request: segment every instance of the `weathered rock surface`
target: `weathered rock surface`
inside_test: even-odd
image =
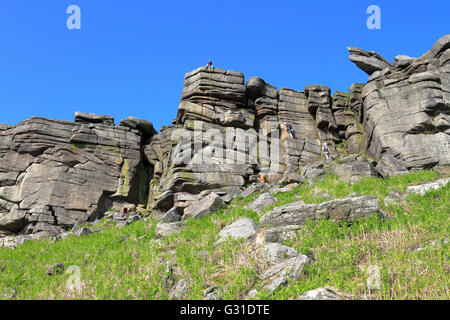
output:
[[[328,287],[324,288],[321,288],[304,292],[298,299],[301,300],[345,300],[344,296],[339,295],[335,289]]]
[[[49,235],[55,235],[86,221],[92,221],[102,216],[107,209],[131,203],[135,204],[144,203],[148,192],[149,173],[152,169],[143,159],[140,147],[143,135],[142,131],[115,125],[112,117],[89,114],[76,113],[75,122],[61,121],[34,117],[0,132],[0,229],[27,234],[45,232]]]
[[[362,59],[356,59],[352,49],[350,59],[365,71],[372,75],[362,90],[363,123],[365,131],[365,148],[368,154],[378,161],[387,153],[400,160],[406,169],[422,169],[430,168],[438,164],[450,164],[450,62],[449,58],[450,36],[448,35],[439,40],[428,53],[417,59],[411,59],[403,57],[397,57],[393,67],[389,66],[389,72],[379,72],[387,66],[383,59],[377,55],[375,60],[371,59],[369,63],[361,64],[361,61],[367,62],[367,55]]]
[[[155,236],[157,238],[161,238],[169,236],[173,234],[180,233],[182,230],[184,226],[184,221],[178,221],[180,222],[166,223],[159,222],[156,227]]]
[[[383,156],[378,163],[376,167],[376,169],[380,175],[384,177],[385,178],[403,175],[409,172],[408,171],[404,166],[403,166],[401,161],[398,159],[389,154],[384,154]]]
[[[296,202],[278,207],[262,216],[260,220],[261,227],[278,226],[303,225],[309,219],[313,220],[320,219],[332,219],[338,222],[342,220],[351,222],[359,218],[364,218],[369,217],[380,212],[378,201],[374,196],[364,196],[361,197],[338,199],[318,204],[305,204],[302,202]]]
[[[352,47],[348,47],[350,54],[350,60],[355,63],[358,67],[369,75],[371,75],[377,71],[381,71],[385,69],[391,69],[392,65],[381,56],[375,52],[371,51],[369,52],[358,48]]]
[[[256,223],[252,220],[248,218],[244,218],[236,221],[230,225],[226,227],[219,232],[218,237],[217,243],[219,244],[223,242],[230,237],[236,239],[248,239],[257,233],[259,229]]]
[[[264,209],[269,206],[276,203],[278,200],[269,193],[263,193],[252,203],[247,207],[252,210],[253,210],[258,213],[259,213]]]
[[[407,193],[414,193],[418,194],[423,195],[428,192],[433,190],[437,190],[445,186],[450,183],[450,178],[445,178],[447,179],[440,179],[434,182],[416,186],[411,186],[407,187],[406,192]]]
[[[343,163],[338,162],[333,164],[330,171],[338,176],[350,181],[355,182],[364,177],[374,177],[378,175],[375,169],[372,164],[367,161],[360,161],[355,158],[355,161]]]
[[[278,263],[282,261],[287,259],[296,257],[298,256],[298,252],[294,249],[284,245],[277,243],[266,243],[262,248],[262,252],[267,261],[273,264],[274,263]]]
[[[286,226],[270,228],[265,228],[261,229],[256,236],[255,241],[257,244],[272,243],[283,243],[284,241],[293,240],[297,236],[297,232],[301,227],[298,225],[290,225]]]
[[[184,212],[183,219],[193,218],[196,219],[213,212],[224,207],[226,205],[221,198],[216,193],[212,193],[204,198],[193,203],[185,208]]]

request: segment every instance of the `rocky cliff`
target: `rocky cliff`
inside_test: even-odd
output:
[[[256,179],[257,174],[264,173],[270,183],[302,180],[301,173],[308,177],[321,168],[322,144],[327,143],[333,160],[343,153],[358,156],[332,167],[335,173],[343,176],[350,175],[391,176],[413,170],[450,164],[450,34],[439,40],[429,52],[418,58],[399,56],[391,63],[376,53],[350,47],[350,60],[370,75],[367,84],[353,83],[348,93],[336,91],[332,94],[330,88],[322,85],[309,85],[302,91],[274,87],[261,78],[253,77],[245,81],[243,73],[218,69],[212,71],[202,67],[186,74],[177,116],[171,125],[162,127],[159,134],[148,121],[131,117],[115,125],[113,117],[76,113],[74,122],[62,121],[33,117],[14,126],[0,125],[0,235],[13,233],[53,235],[80,224],[100,218],[109,210],[142,205],[158,216],[172,209],[182,216],[189,205],[213,192],[225,203],[240,194],[244,186]],[[287,131],[286,124],[293,128]]]

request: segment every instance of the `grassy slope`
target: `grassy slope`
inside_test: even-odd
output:
[[[223,227],[244,216],[258,221],[259,217],[253,211],[244,209],[245,204],[256,198],[256,194],[244,199],[238,198],[226,209],[197,220],[189,220],[183,232],[161,240],[154,240],[156,220],[140,221],[123,228],[116,228],[105,220],[96,227],[101,228],[103,232],[79,238],[74,237],[54,242],[48,240],[30,241],[13,250],[0,248],[0,300],[7,288],[15,288],[18,299],[65,299],[69,298],[96,299],[168,299],[168,294],[165,285],[165,263],[176,264],[174,279],[186,278],[190,288],[186,299],[202,299],[202,292],[210,285],[228,286],[223,297],[227,299],[242,299],[250,289],[258,285],[258,278],[268,267],[259,254],[246,243],[241,241],[229,241],[219,247],[214,245],[215,237]],[[357,298],[388,299],[448,299],[449,271],[448,258],[449,246],[409,253],[408,248],[431,239],[442,239],[449,236],[450,186],[431,192],[424,196],[410,195],[404,205],[384,207],[383,198],[393,190],[404,191],[407,185],[424,183],[439,178],[439,173],[432,171],[423,171],[385,180],[376,178],[364,179],[354,185],[340,181],[334,176],[328,175],[312,187],[303,185],[290,192],[276,195],[279,200],[277,206],[300,199],[308,203],[319,203],[326,199],[314,196],[320,192],[326,192],[334,198],[344,197],[353,192],[358,192],[362,195],[370,194],[378,196],[381,208],[392,217],[383,221],[376,217],[371,218],[348,225],[325,221],[310,223],[300,230],[298,238],[286,244],[313,258],[314,263],[306,267],[302,281],[292,282],[269,297],[262,292],[256,298],[273,299],[294,299],[307,290],[325,286],[332,286]],[[75,265],[81,269],[82,292],[71,292],[66,287],[67,273],[50,276],[46,274],[47,267],[56,262],[65,262],[66,266]],[[365,286],[366,275],[359,265],[377,265],[381,267],[382,282],[380,290],[369,293]]]

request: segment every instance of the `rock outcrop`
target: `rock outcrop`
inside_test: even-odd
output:
[[[89,114],[76,113],[75,122],[61,121],[34,117],[0,132],[0,228],[10,232],[34,233],[57,234],[75,225],[94,220],[102,216],[107,209],[114,207],[118,208],[129,203],[145,203],[148,195],[148,183],[152,168],[144,158],[141,149],[145,135],[141,130],[115,125],[112,117]],[[152,124],[144,120],[140,120],[144,123]]]
[[[245,81],[243,73],[220,69],[208,70],[204,67],[186,73],[178,113],[172,124],[162,127],[158,133],[150,122],[132,117],[122,120],[117,127],[112,116],[76,112],[74,122],[33,117],[14,126],[0,124],[0,235],[55,235],[88,221],[101,218],[108,209],[143,205],[160,219],[161,236],[182,229],[180,219],[199,217],[221,208],[237,196],[247,196],[257,191],[268,192],[272,188],[262,184],[255,184],[243,191],[261,172],[270,184],[312,183],[328,170],[353,182],[365,176],[395,176],[414,170],[450,164],[450,34],[439,40],[430,51],[417,58],[400,55],[391,64],[378,54],[351,47],[349,59],[370,76],[366,84],[354,83],[347,92],[335,91],[333,96],[329,87],[316,84],[308,85],[301,91],[284,88],[277,89],[259,77],[252,77]],[[358,200],[347,200],[340,204],[350,211],[336,213],[333,203],[313,208],[303,204],[297,204],[305,216],[344,215],[351,220],[361,212]],[[268,193],[254,206],[257,211],[274,201]],[[322,155],[325,142],[330,154],[326,158]],[[342,162],[343,154],[351,156]]]
[[[369,81],[362,89],[362,102],[363,124],[365,132],[365,148],[368,154],[378,161],[386,154],[396,157],[406,169],[421,169],[450,163],[450,34],[439,40],[428,53],[416,59],[402,56],[398,56],[392,67],[387,65],[384,59],[374,54],[368,58],[355,59],[355,50],[350,49],[350,59],[356,63],[361,69],[371,74]],[[360,60],[366,62],[361,65]]]

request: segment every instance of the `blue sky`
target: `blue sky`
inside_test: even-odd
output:
[[[308,84],[323,84],[334,90],[346,91],[353,82],[365,82],[368,77],[348,60],[347,45],[376,51],[391,62],[397,54],[421,56],[442,36],[450,32],[450,1],[362,0],[330,1],[228,1],[78,0],[1,0],[0,5],[0,123],[15,124],[32,116],[39,116],[73,121],[74,111],[91,112],[115,116],[116,123],[130,115],[153,121],[156,128],[170,123],[176,115],[185,73],[205,64],[210,57],[217,67],[244,72],[246,79],[256,75],[278,88],[285,87],[301,91]],[[381,8],[382,30],[370,30],[366,27],[367,7],[373,3]],[[77,4],[81,9],[81,30],[68,30],[66,7]]]

